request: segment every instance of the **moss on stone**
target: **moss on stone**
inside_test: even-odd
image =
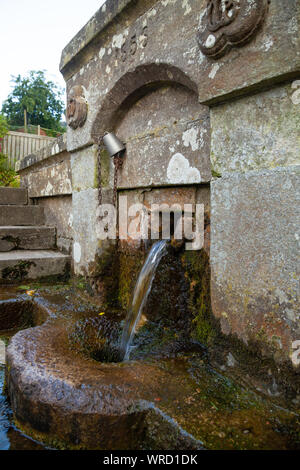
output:
[[[211,170],[212,176],[218,178],[222,177],[221,173],[217,171],[212,168]]]
[[[144,252],[139,250],[135,250],[134,252],[127,253],[120,250],[119,257],[119,282],[118,299],[120,304],[123,309],[127,310],[130,306],[134,288],[141,268],[144,260]]]
[[[11,281],[21,281],[27,276],[31,266],[34,266],[35,264],[34,262],[26,261],[20,261],[19,263],[13,266],[9,267],[6,268],[2,270],[2,275],[3,279]]]
[[[216,334],[214,322],[212,316],[210,293],[210,269],[208,256],[204,250],[199,251],[186,251],[182,256],[182,261],[185,271],[185,275],[188,280],[190,285],[188,306],[193,315],[192,325],[192,337],[196,340],[207,346],[211,344],[215,338]]]

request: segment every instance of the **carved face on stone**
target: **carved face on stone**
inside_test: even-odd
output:
[[[219,58],[234,46],[241,46],[251,38],[262,23],[267,12],[270,0],[207,0],[207,4],[206,9],[201,16],[198,37],[198,42],[201,50],[206,56],[214,58]]]
[[[87,116],[87,103],[84,97],[84,92],[82,86],[74,86],[70,91],[68,95],[67,111],[66,116],[67,114],[67,122],[70,127],[75,130],[76,129],[83,126],[86,120]]]

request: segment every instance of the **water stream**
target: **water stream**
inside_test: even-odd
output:
[[[132,303],[127,315],[121,341],[121,354],[124,355],[124,360],[128,360],[130,355],[132,341],[146,302],[150,292],[157,268],[162,258],[166,253],[166,249],[168,240],[162,240],[154,243],[149,253],[140,273],[134,290]]]

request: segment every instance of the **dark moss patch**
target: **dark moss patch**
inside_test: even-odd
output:
[[[3,236],[2,240],[8,242],[8,243],[12,243],[14,245],[14,249],[17,249],[19,246],[21,241],[20,238],[16,237],[8,236],[4,237]]]
[[[179,330],[183,330],[187,332],[190,328],[191,315],[188,309],[188,291],[189,287],[184,272],[179,253],[169,245],[167,255],[163,257],[156,272],[152,287],[144,313],[145,317],[150,321],[162,325],[166,327],[170,326]]]
[[[133,292],[138,276],[143,264],[145,258],[145,254],[144,250],[131,250],[119,249],[119,284],[118,299],[120,306],[125,310],[129,310],[132,299]]]
[[[100,362],[120,362],[122,358],[120,354],[119,347],[120,338],[122,330],[119,322],[113,321],[105,315],[103,316],[96,316],[77,321],[69,334],[69,340],[72,349],[83,354],[88,357]]]
[[[120,307],[118,298],[119,280],[119,261],[118,248],[116,244],[111,244],[102,251],[101,255],[97,256],[95,261],[89,270],[90,274],[88,280],[93,290],[100,298],[104,309],[108,309],[112,308],[115,309]]]
[[[188,308],[193,315],[191,333],[192,337],[206,346],[212,344],[216,336],[216,326],[212,314],[210,292],[210,268],[208,256],[204,249],[196,252],[190,251],[186,251],[182,256],[182,262],[185,272],[185,276],[189,283],[189,289]]]
[[[34,262],[26,261],[22,261],[17,264],[11,267],[7,267],[2,270],[2,277],[4,280],[15,281],[20,281],[24,280],[27,275],[28,275],[29,271],[32,266],[36,266]]]

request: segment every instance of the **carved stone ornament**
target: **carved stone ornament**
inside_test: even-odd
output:
[[[68,125],[74,130],[78,128],[83,126],[86,120],[88,108],[87,103],[84,97],[84,92],[82,86],[74,86],[70,91],[68,95],[67,110],[66,114],[67,120]]]
[[[267,13],[270,0],[207,0],[207,4],[206,9],[201,16],[198,35],[198,43],[203,54],[209,57],[218,58],[222,56],[234,46],[240,46],[247,42],[255,33],[262,23]]]

